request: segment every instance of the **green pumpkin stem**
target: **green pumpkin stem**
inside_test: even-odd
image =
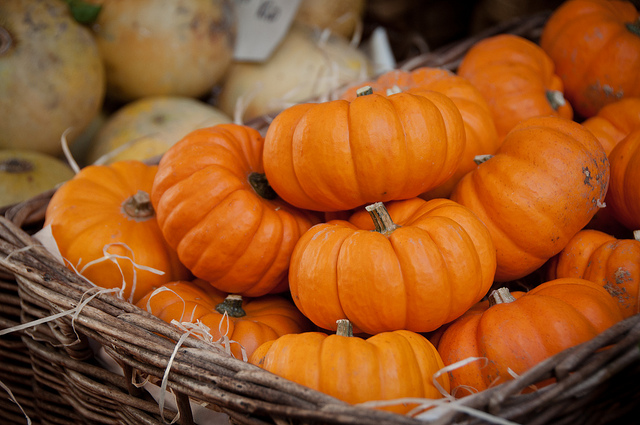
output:
[[[269,184],[265,174],[262,173],[252,172],[248,178],[250,184],[256,193],[263,198],[269,200],[277,199],[278,195]]]
[[[566,105],[566,100],[562,92],[555,90],[546,90],[546,96],[548,101],[553,109],[556,111],[562,106]]]
[[[243,302],[242,295],[230,294],[225,299],[223,302],[218,304],[215,308],[216,311],[221,314],[227,313],[228,316],[236,318],[243,317],[247,314],[242,307]]]
[[[371,86],[364,86],[356,90],[356,96],[358,97],[373,94],[373,90]]]
[[[373,204],[365,206],[366,211],[370,214],[375,226],[375,231],[380,233],[384,235],[388,235],[400,226],[394,223],[388,211],[382,202],[378,202]]]
[[[488,297],[490,307],[498,304],[514,302],[516,299],[513,297],[508,289],[504,287],[495,290],[490,293]]]
[[[625,24],[627,29],[634,34],[638,36],[640,36],[640,18],[635,22],[631,23],[627,23]]]
[[[485,154],[487,155],[477,155],[473,158],[473,162],[475,162],[477,166],[478,165],[483,164],[481,163],[486,162],[489,160],[494,156],[490,154]]]
[[[124,201],[121,207],[121,211],[130,219],[137,221],[144,221],[154,216],[155,215],[155,211],[152,205],[149,194],[145,191],[139,190],[137,193],[131,196]]]
[[[339,319],[336,321],[337,325],[336,335],[351,337],[353,337],[353,327],[351,322],[347,319]]]

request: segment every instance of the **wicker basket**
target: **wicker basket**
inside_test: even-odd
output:
[[[592,340],[558,354],[510,382],[438,407],[419,417],[402,416],[361,406],[353,406],[276,376],[250,364],[235,359],[199,339],[189,338],[176,350],[181,331],[131,304],[104,293],[99,293],[80,277],[63,266],[30,235],[42,225],[44,211],[52,191],[3,211],[0,220],[0,328],[4,329],[28,322],[27,328],[0,336],[0,379],[11,392],[20,406],[5,397],[1,405],[5,422],[26,424],[25,413],[36,424],[161,424],[165,423],[304,424],[465,424],[513,422],[523,424],[577,424],[632,423],[640,403],[640,314],[619,323]],[[547,15],[542,14],[501,25],[464,42],[416,58],[402,65],[406,70],[421,66],[438,66],[454,70],[462,55],[477,39],[501,32],[510,32],[535,38]],[[534,392],[522,393],[523,389],[553,377],[557,381]],[[168,392],[164,397],[153,397],[164,377]],[[252,124],[259,128],[269,122],[268,116]],[[35,325],[30,324],[39,318],[47,321]]]

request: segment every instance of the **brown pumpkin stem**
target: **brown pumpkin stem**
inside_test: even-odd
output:
[[[548,101],[553,109],[556,111],[562,106],[566,105],[566,101],[562,92],[555,90],[547,90],[546,92],[546,96]]]
[[[485,154],[483,155],[476,155],[473,160],[478,165],[479,165],[485,162],[493,157],[493,155],[489,154]]]
[[[395,85],[392,87],[387,89],[386,91],[386,95],[389,96],[394,95],[392,94],[397,94],[402,92],[402,90],[399,86]]]
[[[388,211],[382,202],[378,202],[373,204],[365,206],[366,211],[370,214],[375,226],[375,231],[380,233],[384,235],[388,235],[400,226],[394,223]]]
[[[225,299],[223,302],[218,304],[215,308],[216,311],[221,314],[227,313],[228,316],[236,318],[245,317],[246,313],[242,307],[243,302],[242,295],[230,294]]]
[[[351,337],[353,337],[353,327],[351,322],[347,319],[339,319],[336,321],[337,325],[336,335]]]
[[[9,158],[0,162],[0,171],[15,174],[24,173],[33,170],[34,167],[32,162],[17,158]]]
[[[125,200],[122,205],[121,210],[128,218],[137,221],[144,221],[154,216],[155,212],[151,203],[149,194],[145,191],[139,190],[138,192]]]
[[[250,184],[256,193],[263,198],[269,200],[277,199],[278,195],[269,184],[265,174],[254,172],[252,172],[248,178]]]
[[[638,36],[640,36],[640,17],[636,22],[630,23],[626,23],[626,27],[629,31]]]
[[[513,297],[508,289],[504,287],[496,289],[490,293],[488,297],[490,307],[498,304],[514,302],[516,299]]]
[[[0,55],[2,55],[10,49],[13,43],[13,39],[11,35],[7,29],[1,26],[0,27]]]
[[[371,86],[364,86],[356,90],[356,96],[358,97],[373,94],[373,90]]]

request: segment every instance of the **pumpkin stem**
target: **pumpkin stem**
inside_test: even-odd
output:
[[[336,335],[351,337],[353,337],[353,327],[351,322],[347,319],[339,319],[336,321],[337,325]]]
[[[11,35],[7,29],[1,26],[0,27],[0,55],[2,55],[10,49],[13,43],[13,39]]]
[[[491,307],[497,304],[507,303],[514,302],[516,299],[513,297],[508,289],[504,287],[496,289],[490,293],[488,297],[489,303]]]
[[[377,202],[370,205],[365,206],[366,211],[370,214],[375,226],[375,231],[387,236],[400,226],[399,226],[393,222],[388,211],[382,202]]]
[[[556,111],[562,106],[566,105],[566,101],[564,97],[562,92],[555,90],[547,90],[546,92],[546,96],[548,101],[553,109]]]
[[[387,89],[386,91],[386,95],[389,96],[393,95],[394,94],[401,93],[402,91],[402,90],[398,85],[394,85],[393,87]]]
[[[634,239],[638,241],[640,241],[640,230],[634,230],[633,233]]]
[[[149,194],[145,191],[139,190],[138,192],[125,200],[122,205],[121,210],[128,218],[137,221],[144,221],[154,216],[155,212],[151,203]]]
[[[82,0],[65,0],[69,7],[70,12],[73,18],[79,23],[85,25],[91,24],[95,22],[103,6],[93,4]]]
[[[218,304],[215,308],[216,311],[221,314],[227,313],[228,316],[236,318],[242,317],[246,315],[246,313],[242,307],[243,302],[242,295],[230,294],[225,299],[223,302]]]
[[[356,95],[358,97],[373,94],[373,90],[371,86],[364,86],[358,89],[357,88]]]
[[[277,199],[278,195],[277,194],[270,185],[266,177],[263,173],[252,172],[248,178],[250,184],[256,193],[263,198],[269,200]]]
[[[473,160],[478,165],[482,164],[483,163],[492,158],[493,155],[489,154],[485,154],[483,155],[476,155]]]
[[[625,24],[627,29],[634,34],[638,36],[640,36],[640,18],[635,22],[631,23],[627,23]]]
[[[32,162],[17,158],[10,158],[0,162],[0,171],[16,174],[21,173],[27,172],[31,171],[34,167]]]

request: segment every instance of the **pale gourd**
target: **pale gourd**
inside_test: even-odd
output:
[[[69,129],[65,139],[71,144],[99,112],[104,98],[105,88],[105,74],[96,44],[89,30],[71,18],[68,5],[63,0],[2,0],[0,7],[0,149],[31,149],[56,156],[62,153],[61,136]]]
[[[370,58],[342,37],[330,36],[326,40],[322,38],[322,32],[300,24],[294,24],[272,55],[265,62],[233,62],[222,86],[217,105],[223,111],[238,121],[245,122],[265,114],[279,111],[290,105],[322,96],[328,96],[339,87],[367,79],[372,73],[372,64]]]
[[[53,156],[35,151],[13,150],[0,150],[0,207],[12,205],[29,199],[41,193],[54,188],[59,184],[72,178],[75,174],[66,163]]]
[[[179,2],[172,0],[93,0],[94,3],[102,4],[102,8],[92,28],[105,65],[107,81],[107,97],[119,100],[129,101],[152,95],[180,95],[192,97],[199,97],[207,94],[223,76],[231,62],[236,25],[232,0],[183,0]]]
[[[231,123],[231,118],[214,106],[199,100],[182,96],[150,96],[126,104],[109,116],[92,141],[90,150],[87,156],[87,163],[93,163],[97,162],[106,164],[121,160],[145,160],[162,154],[187,134],[194,130],[223,123]]]

